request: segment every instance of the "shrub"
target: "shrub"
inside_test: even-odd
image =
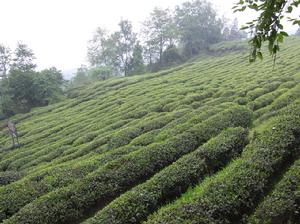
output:
[[[300,219],[300,209],[299,205],[300,199],[300,194],[299,190],[300,182],[300,160],[297,160],[280,181],[275,187],[271,194],[265,198],[261,204],[258,207],[255,212],[252,216],[248,221],[248,223],[257,223],[255,224],[264,223],[297,223]]]
[[[208,178],[205,182],[194,189],[188,192],[180,199],[174,203],[160,210],[157,214],[150,216],[147,223],[166,223],[170,224],[175,223],[239,223],[243,215],[251,211],[270,185],[273,175],[280,171],[282,167],[289,159],[295,155],[296,151],[294,147],[299,144],[300,130],[300,103],[291,106],[282,112],[281,115],[269,121],[267,126],[260,132],[256,138],[245,150],[241,157],[215,176]]]
[[[161,169],[175,161],[183,155],[195,150],[197,147],[218,134],[225,128],[238,126],[247,127],[251,124],[252,115],[250,111],[243,107],[235,106],[220,113],[210,118],[191,128],[183,134],[173,137],[162,143],[158,144],[153,144],[143,149],[111,162],[104,167],[97,170],[89,175],[81,181],[69,187],[59,189],[41,197],[24,207],[5,223],[61,223],[78,219],[83,216],[85,212],[95,205],[97,201],[104,204],[130,188],[151,176]]]
[[[193,185],[204,178],[204,177],[213,173],[224,166],[226,163],[240,154],[247,141],[247,132],[242,128],[229,128],[216,137],[209,140],[209,142],[200,147],[195,151],[181,158],[177,161],[157,174],[146,182],[136,187],[122,195],[85,223],[112,223],[117,224],[128,223],[140,223],[152,212],[166,202],[179,195],[185,191],[188,187]]]
[[[266,120],[271,117],[275,115],[276,115],[277,111],[291,104],[297,100],[300,96],[300,84],[299,84],[292,89],[286,92],[273,101],[275,102],[268,106],[268,107],[264,113],[264,114],[259,117],[260,118],[256,120],[255,123],[262,123],[262,121]]]
[[[268,93],[257,98],[249,104],[249,105],[253,111],[254,109],[254,111],[267,106],[271,104],[274,100],[275,99],[279,96],[287,91],[286,89],[279,89],[279,90],[272,92]]]
[[[159,129],[163,127],[173,120],[182,116],[184,114],[182,113],[173,113],[168,115],[156,117],[155,118],[151,117],[148,119],[144,120],[135,126],[126,128],[117,132],[111,137],[109,143],[108,141],[108,146],[110,149],[115,148],[126,145],[131,142],[131,140],[135,138],[144,133],[146,133],[153,130]]]
[[[129,146],[121,147],[118,149],[88,160],[83,160],[82,157],[80,162],[75,162],[58,166],[53,166],[34,173],[18,181],[0,189],[0,219],[3,215],[4,210],[8,216],[15,213],[21,208],[32,201],[41,196],[52,191],[56,188],[60,188],[69,185],[73,183],[78,179],[82,179],[89,173],[93,171],[111,161],[119,158],[131,152],[136,151],[141,148],[137,147],[128,145]]]

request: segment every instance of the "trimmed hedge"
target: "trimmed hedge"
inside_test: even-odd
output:
[[[64,187],[74,183],[77,179],[81,179],[98,168],[115,159],[118,159],[123,156],[139,149],[140,147],[128,145],[94,158],[76,163],[76,165],[72,164],[48,168],[32,174],[25,178],[4,187],[0,188],[0,219],[2,220],[17,212],[20,208],[33,201],[37,198],[58,188]]]
[[[147,223],[149,224],[153,223],[157,224],[162,223],[166,223],[170,224],[175,223],[239,223],[244,215],[251,211],[270,185],[273,175],[280,171],[282,167],[290,158],[294,156],[297,150],[295,148],[300,142],[300,103],[291,106],[282,111],[281,115],[271,120],[269,123],[256,138],[244,151],[243,155],[215,176],[208,178],[205,182],[194,189],[186,193],[183,197],[172,204],[163,208],[155,214],[149,217]]]
[[[2,210],[6,210],[6,218],[17,212],[21,208],[35,199],[57,188],[63,187],[73,183],[77,179],[82,177],[111,161],[119,158],[131,152],[136,151],[140,148],[134,146],[136,142],[133,139],[132,145],[124,146],[114,150],[109,151],[87,161],[80,162],[80,163],[71,169],[71,164],[67,166],[49,168],[30,176],[30,177],[15,183],[14,183],[6,188],[0,189],[0,198],[3,204],[0,201],[0,207]],[[166,133],[173,130],[175,124],[179,125],[183,123],[190,125],[196,122],[206,119],[213,114],[221,111],[221,108],[226,108],[230,106],[230,104],[221,105],[212,112],[212,109],[203,111],[197,116],[196,113],[185,114],[184,111],[180,111],[171,113],[173,116],[177,117],[176,122],[172,122],[161,129]],[[153,143],[157,135],[156,133],[151,142],[151,138],[146,139],[148,144]],[[145,137],[149,137],[150,132],[146,132]],[[82,153],[79,149],[77,153]],[[135,140],[139,140],[138,136]],[[185,116],[182,118],[178,117]]]
[[[34,109],[31,113],[10,118],[17,122],[17,126],[20,136],[21,147],[17,149],[11,149],[11,138],[5,131],[0,133],[0,172],[0,179],[4,181],[6,185],[0,187],[0,217],[9,218],[27,204],[31,203],[37,205],[37,200],[46,200],[56,192],[63,192],[62,196],[67,195],[69,191],[87,189],[78,185],[83,178],[86,182],[81,184],[89,184],[93,179],[88,179],[89,174],[99,169],[102,176],[104,171],[111,178],[116,178],[112,185],[114,196],[100,206],[98,210],[108,202],[119,196],[117,191],[122,192],[144,181],[148,175],[129,186],[119,184],[116,172],[103,168],[103,166],[117,159],[128,167],[129,162],[134,160],[127,155],[137,156],[134,152],[153,149],[156,144],[157,150],[174,137],[186,132],[198,123],[228,108],[235,102],[242,104],[250,104],[254,98],[255,117],[257,128],[251,130],[252,136],[256,136],[256,129],[261,128],[262,121],[280,113],[281,108],[299,99],[299,83],[300,79],[299,66],[300,38],[294,40],[292,36],[281,53],[276,70],[272,70],[271,58],[263,61],[259,67],[247,63],[243,58],[242,54],[229,54],[218,57],[211,56],[195,60],[191,63],[182,65],[180,69],[176,68],[159,74],[152,74],[114,79],[96,83],[76,91],[76,99],[67,100],[48,107]],[[77,205],[82,199],[85,204],[91,198],[91,206],[96,203],[94,199],[100,196],[96,191],[96,196],[84,199],[70,194],[74,200],[67,197],[54,206],[41,203],[41,208],[36,209],[35,213],[62,208],[63,212],[66,207],[75,213],[79,210],[79,216],[84,214]],[[185,111],[185,115],[174,120],[162,128],[151,132],[153,117],[161,118],[172,113],[166,113],[180,108]],[[122,136],[122,130],[129,130],[148,121],[150,122],[150,131],[135,133],[130,137]],[[284,93],[267,106],[272,101],[267,96],[277,88]],[[165,161],[154,169],[150,166],[149,176],[164,167]],[[108,143],[127,144],[118,148],[108,147]],[[179,154],[171,158],[176,159],[191,149],[184,151],[179,149]],[[92,210],[97,207],[83,205],[85,210]],[[122,164],[115,164],[116,169],[120,173]],[[113,135],[119,143],[110,141]],[[230,102],[222,108],[220,104],[225,102]],[[121,160],[123,156],[131,161]],[[199,119],[192,119],[196,114]],[[284,89],[294,87],[291,91]],[[95,186],[101,182],[97,180]],[[169,155],[171,150],[166,150]],[[132,177],[130,172],[127,177]],[[60,198],[55,194],[55,199]],[[109,171],[113,173],[111,177]]]
[[[258,119],[254,122],[257,123],[261,123],[271,117],[275,115],[277,111],[291,104],[300,98],[300,84],[298,84],[298,85],[276,98],[273,103],[266,107],[262,114],[257,114],[256,116]]]
[[[268,93],[257,98],[253,101],[249,103],[249,105],[251,108],[251,109],[255,111],[265,107],[271,104],[277,97],[281,95],[287,91],[287,89],[280,89],[273,92]]]
[[[295,223],[299,222],[300,218],[300,160],[297,160],[293,165],[287,172],[276,186],[270,195],[266,197],[256,210],[252,217],[248,220],[248,223],[258,224],[263,223]]]
[[[186,191],[188,187],[195,184],[206,176],[214,173],[218,170],[226,165],[232,158],[236,158],[241,152],[243,148],[247,143],[247,131],[242,128],[229,128],[216,137],[211,139],[205,144],[201,146],[195,151],[181,158],[177,161],[157,174],[146,182],[136,187],[122,195],[98,213],[91,219],[84,222],[94,224],[99,223],[108,224],[112,223],[116,224],[131,223],[139,223],[147,218],[147,216],[157,209],[163,204],[169,201],[175,197]]]
[[[44,223],[62,223],[74,221],[84,216],[97,202],[103,205],[115,198],[121,193],[150,177],[158,171],[175,161],[182,156],[194,150],[199,146],[218,134],[223,130],[229,127],[234,127],[238,126],[247,127],[250,125],[252,118],[252,113],[244,107],[239,106],[235,106],[220,113],[194,126],[184,133],[169,139],[159,144],[153,144],[141,150],[132,153],[117,160],[111,162],[102,168],[92,173],[78,183],[68,187],[59,189],[41,197],[26,206],[4,223]]]

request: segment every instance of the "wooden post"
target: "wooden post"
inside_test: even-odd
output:
[[[16,126],[12,121],[8,120],[7,125],[8,128],[11,136],[12,136],[13,146],[14,147],[16,146],[15,141],[16,138],[17,146],[19,146],[18,135],[17,131]]]

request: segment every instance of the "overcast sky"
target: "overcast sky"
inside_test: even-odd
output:
[[[13,49],[18,41],[21,41],[29,46],[34,52],[36,56],[39,69],[54,66],[62,70],[66,70],[76,68],[83,64],[87,64],[86,57],[87,41],[92,38],[93,33],[98,26],[104,27],[109,30],[117,30],[117,25],[121,18],[130,20],[137,29],[143,20],[147,17],[154,7],[172,7],[185,1],[186,0],[0,0],[0,6],[1,10],[0,15],[0,43],[4,44]],[[249,21],[249,15],[245,14],[238,14],[232,15],[232,5],[238,0],[211,0],[220,14],[229,17],[238,17],[241,24]]]

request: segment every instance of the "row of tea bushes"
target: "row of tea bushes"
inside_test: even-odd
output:
[[[151,145],[141,150],[131,153],[126,156],[111,162],[102,168],[92,173],[78,183],[66,188],[59,189],[41,197],[24,207],[6,222],[29,223],[60,223],[78,219],[83,216],[86,211],[98,201],[103,203],[116,197],[121,193],[151,176],[161,169],[167,166],[178,159],[182,156],[194,150],[200,145],[207,141],[218,134],[223,130],[229,127],[235,127],[237,126],[248,127],[252,120],[252,114],[248,109],[239,106],[235,106],[209,118],[182,134],[172,137],[161,143]]]
[[[203,183],[194,189],[188,192],[180,199],[174,203],[163,208],[157,213],[149,217],[148,223],[166,223],[170,224],[175,223],[235,223],[240,222],[244,215],[251,211],[255,206],[258,201],[264,194],[270,185],[272,178],[276,173],[281,171],[281,169],[297,152],[300,136],[300,103],[298,102],[288,107],[278,116],[270,120],[268,123],[251,144],[247,146],[242,156],[227,167],[215,176],[209,178]]]
[[[185,156],[166,168],[144,183],[123,194],[98,213],[91,219],[87,220],[85,223],[121,224],[140,223],[150,214],[163,204],[171,200],[185,191],[188,187],[192,186],[205,177],[214,173],[226,165],[231,160],[239,155],[244,147],[247,143],[247,131],[242,128],[229,128],[216,137],[211,139],[205,144],[194,151]]]
[[[246,222],[256,224],[263,223],[295,223],[299,222],[300,218],[300,160],[297,160],[283,177],[273,190],[271,194],[266,197],[263,201],[257,208],[255,212]]]

